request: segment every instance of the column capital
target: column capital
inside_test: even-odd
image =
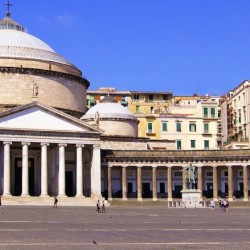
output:
[[[10,141],[4,141],[3,143],[4,145],[8,144],[11,145],[13,143]]]
[[[109,162],[108,163],[108,168],[112,168],[113,166],[113,164]]]
[[[86,146],[83,144],[76,144],[76,148],[80,148],[78,147],[84,148]]]
[[[43,146],[47,146],[45,147],[49,146],[49,143],[42,143],[39,145]]]
[[[156,165],[152,165],[152,168],[155,169],[159,166]]]
[[[100,148],[100,144],[93,144],[93,148]]]
[[[23,146],[27,145],[28,147],[30,144],[30,142],[22,142],[21,145]]]
[[[243,164],[242,166],[244,169],[248,167],[248,165],[247,164]]]
[[[127,168],[129,166],[125,165],[120,166],[123,168]]]
[[[68,145],[66,144],[61,143],[63,144],[58,144],[59,147],[66,147]]]

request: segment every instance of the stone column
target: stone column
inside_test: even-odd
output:
[[[82,154],[82,147],[83,149],[84,145],[76,145],[76,156],[77,160],[76,169],[76,196],[81,197],[83,196],[83,171]]]
[[[47,148],[49,144],[47,143],[41,143],[42,148],[41,149],[41,196],[48,196],[48,175],[47,158]]]
[[[142,172],[141,167],[142,166],[138,166],[137,169],[137,199],[138,201],[142,201],[142,177],[141,170]]]
[[[110,166],[108,166],[108,200],[112,200],[112,167]]]
[[[67,144],[59,144],[59,167],[58,182],[59,190],[58,194],[59,196],[63,196],[67,195],[65,193],[65,146],[66,148]]]
[[[153,201],[157,201],[157,176],[156,172],[157,166],[153,166],[152,169],[152,185],[153,193],[152,191],[153,195]]]
[[[11,142],[3,142],[4,146],[4,182],[3,195],[5,196],[9,196],[11,195],[10,190],[10,145],[13,143]]]
[[[233,193],[234,189],[233,180],[233,171],[232,166],[228,166],[228,201],[233,201]]]
[[[186,170],[184,170],[185,166],[183,166],[182,169],[182,180],[183,190],[186,190],[187,188],[186,172]]]
[[[93,145],[93,152],[91,170],[91,197],[94,198],[98,199],[102,197],[101,194],[101,154],[100,145]]]
[[[248,193],[248,170],[247,165],[244,165],[243,168],[243,190],[244,196],[243,201],[247,201],[249,200]]]
[[[198,166],[198,188],[197,186],[198,190],[202,191],[201,192],[201,196],[200,197],[202,200],[203,196],[203,186],[202,171],[202,166]]]
[[[172,166],[168,166],[168,171],[167,169],[168,174],[167,172],[168,178],[168,201],[173,201],[172,194],[172,184],[173,186],[172,177]]]
[[[216,201],[218,201],[218,187],[217,172],[217,166],[213,166],[213,199]]]
[[[127,200],[127,177],[126,168],[128,167],[124,166],[122,168],[122,198],[123,200]]]
[[[22,192],[21,196],[29,196],[29,177],[28,154],[28,145],[30,145],[31,144],[27,142],[23,142],[22,145]]]

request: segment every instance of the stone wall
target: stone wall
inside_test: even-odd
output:
[[[86,112],[86,84],[78,82],[76,80],[68,78],[58,75],[59,76],[47,75],[40,75],[24,74],[4,72],[0,72],[0,102],[1,108],[15,106],[23,105],[35,101],[40,102],[49,106],[56,108],[84,113]],[[35,86],[38,89],[34,90]]]

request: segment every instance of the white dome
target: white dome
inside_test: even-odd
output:
[[[73,66],[70,62],[61,56],[55,53],[53,49],[45,43],[39,39],[33,36],[21,31],[16,30],[0,29],[0,57],[5,58],[13,58],[32,59],[39,60],[56,62]]]
[[[94,119],[96,112],[100,112],[99,113],[100,118],[119,118],[124,119],[137,120],[137,118],[133,115],[132,115],[128,109],[120,104],[116,103],[98,103],[87,111],[86,114],[80,119]]]
[[[0,46],[22,47],[25,48],[31,48],[35,49],[48,51],[56,53],[55,52],[55,51],[45,43],[39,39],[27,33],[15,30],[10,30],[5,29],[1,30],[0,31]]]

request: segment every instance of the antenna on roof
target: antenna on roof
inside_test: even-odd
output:
[[[10,6],[12,6],[12,5],[9,1],[9,0],[6,2],[8,3],[3,4],[7,6],[7,9],[6,16],[10,17]]]

